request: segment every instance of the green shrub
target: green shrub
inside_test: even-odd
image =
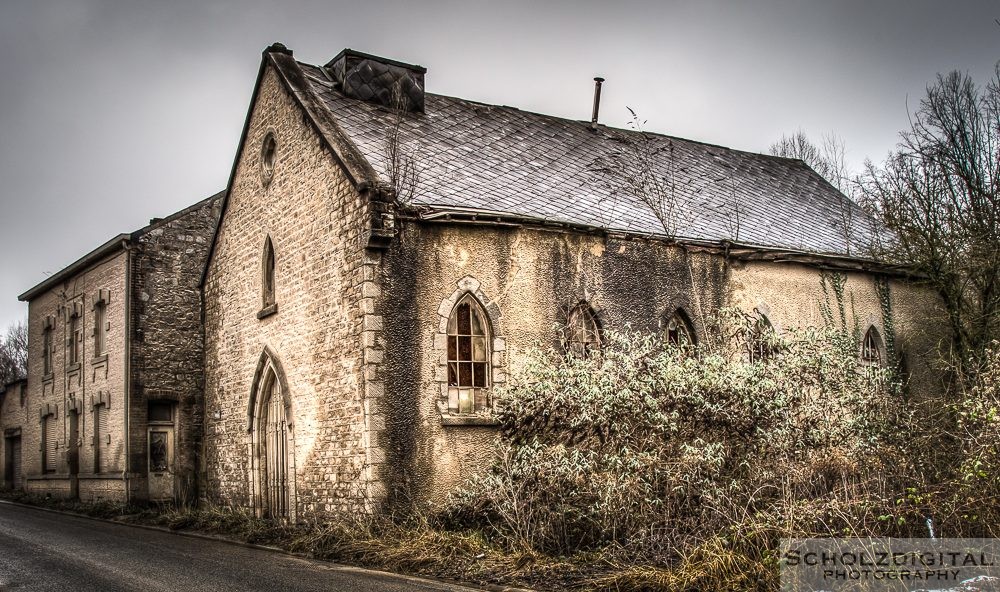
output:
[[[898,510],[894,495],[913,473],[905,448],[913,428],[912,410],[903,400],[900,386],[887,371],[865,366],[858,360],[856,339],[845,331],[809,329],[768,337],[771,356],[751,362],[742,353],[757,320],[728,311],[707,345],[679,347],[636,333],[605,333],[600,353],[587,357],[535,349],[497,397],[502,433],[493,467],[452,494],[446,514],[452,524],[479,528],[512,547],[563,556],[597,548],[655,566],[692,566],[692,552],[722,544],[732,556],[765,563],[779,536],[855,532],[893,534],[918,523],[914,518],[879,520],[891,508]]]

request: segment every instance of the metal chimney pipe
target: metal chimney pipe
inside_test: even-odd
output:
[[[605,79],[601,77],[594,77],[595,84],[595,88],[591,128],[596,130],[598,126],[598,121],[600,102],[601,90],[602,84]]]

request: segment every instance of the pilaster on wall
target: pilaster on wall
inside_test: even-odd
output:
[[[380,470],[385,461],[384,441],[385,419],[382,409],[385,396],[385,386],[382,376],[385,342],[383,317],[378,310],[377,304],[382,292],[378,279],[382,261],[382,252],[368,247],[364,252],[358,275],[359,280],[357,286],[361,316],[361,339],[362,353],[361,370],[364,423],[362,439],[365,452],[365,464],[362,477],[365,503],[369,512],[373,511],[381,505],[386,493],[385,486],[380,477]]]

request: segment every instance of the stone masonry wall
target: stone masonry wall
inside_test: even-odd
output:
[[[204,416],[203,398],[204,353],[200,282],[221,206],[221,193],[154,224],[133,235],[131,290],[132,295],[130,452],[131,488],[136,499],[148,499],[148,410],[150,401],[170,402],[173,406],[175,495],[178,500],[196,500],[198,465]]]
[[[374,322],[365,318],[363,296],[370,297],[372,265],[364,251],[367,202],[353,187],[269,66],[264,74],[219,230],[204,285],[206,368],[206,405],[204,497],[215,502],[258,508],[254,493],[260,483],[254,458],[261,450],[253,447],[251,394],[255,374],[267,363],[282,371],[292,470],[290,492],[293,519],[354,511],[368,502],[372,473],[365,418],[362,331]],[[276,311],[264,310],[262,291],[263,249],[268,236],[274,246]],[[269,132],[276,142],[271,176],[262,169],[262,146]]]
[[[84,499],[99,497],[123,500],[125,496],[123,474],[125,466],[125,407],[124,402],[126,278],[127,252],[122,249],[33,299],[29,304],[28,411],[22,434],[22,455],[27,491],[64,496],[72,494],[66,455],[69,441],[69,413],[77,412],[79,420],[79,496]],[[57,425],[55,471],[43,472],[41,446],[41,418],[47,414]],[[105,355],[94,356],[94,303],[105,290],[107,331]],[[80,314],[83,331],[82,350],[79,365],[68,364],[69,319],[74,310]],[[94,405],[106,405],[108,431],[98,442],[93,438]],[[43,334],[46,323],[52,327],[52,372],[46,376],[43,371]],[[94,472],[94,448],[100,445],[104,471]]]
[[[689,251],[662,242],[528,228],[504,228],[479,225],[408,222],[403,226],[378,275],[383,296],[376,307],[384,320],[385,363],[385,430],[380,435],[387,454],[381,477],[386,487],[398,497],[436,500],[490,462],[496,428],[447,416],[447,381],[444,327],[454,303],[469,291],[484,305],[492,328],[492,384],[502,384],[519,366],[524,350],[535,344],[558,346],[558,326],[565,324],[570,310],[582,301],[591,305],[602,328],[662,332],[665,319],[680,307],[689,315],[697,335],[705,334],[705,324],[723,305],[765,312],[777,330],[823,324],[820,305],[824,300],[819,269],[799,264],[726,261],[721,255]],[[937,342],[934,320],[941,313],[932,294],[893,280],[890,285],[897,349],[910,359],[914,389],[933,394],[935,386],[923,360]],[[862,332],[873,324],[886,336],[885,323],[873,275],[849,272],[845,287],[849,325],[857,320]]]

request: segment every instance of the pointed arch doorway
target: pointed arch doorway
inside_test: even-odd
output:
[[[287,383],[279,363],[270,351],[265,349],[255,374],[249,410],[251,473],[250,477],[254,506],[258,515],[277,520],[293,519],[295,507],[295,483],[293,425]]]

